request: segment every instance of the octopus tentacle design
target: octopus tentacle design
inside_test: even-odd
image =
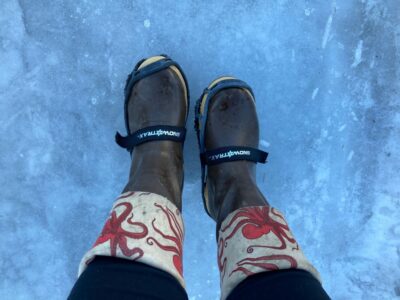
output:
[[[239,266],[231,272],[229,276],[236,272],[242,272],[247,276],[255,274],[251,271],[245,266],[255,266],[267,271],[272,271],[279,270],[279,265],[269,261],[279,261],[286,260],[290,263],[290,268],[297,268],[297,261],[293,257],[286,255],[270,255],[264,256],[254,258],[249,257],[241,260],[235,265]]]
[[[230,233],[225,239],[225,243],[235,235],[237,231],[241,229],[242,234],[245,238],[250,240],[257,239],[265,235],[272,233],[278,238],[281,244],[277,246],[254,245],[247,249],[248,254],[253,252],[253,248],[258,247],[276,249],[285,249],[287,246],[286,241],[297,245],[296,240],[288,235],[290,230],[282,215],[278,213],[275,209],[268,206],[257,206],[255,207],[246,207],[239,210],[225,227],[220,230],[225,233],[239,219],[240,219],[236,224]],[[269,212],[281,220],[281,222],[275,220],[270,216]]]
[[[130,197],[134,195],[136,193],[134,192],[128,192],[128,193],[124,195],[124,194],[118,197],[117,200],[118,200]]]
[[[165,240],[171,241],[176,245],[166,245],[161,243],[154,237],[148,237],[146,242],[150,245],[156,244],[160,248],[163,250],[174,253],[173,258],[173,263],[179,274],[183,276],[182,256],[183,252],[182,246],[183,242],[183,230],[180,225],[175,214],[168,208],[166,208],[156,203],[154,205],[159,208],[160,208],[167,218],[168,223],[173,235],[166,234],[158,228],[155,224],[156,219],[152,219],[152,226],[155,232],[159,234]],[[179,215],[179,211],[177,209],[176,214]]]
[[[134,222],[133,219],[134,216],[132,212],[133,208],[129,202],[122,202],[115,206],[112,211],[110,216],[106,222],[102,231],[99,237],[94,244],[93,248],[100,244],[110,241],[110,246],[111,256],[116,256],[117,249],[118,245],[124,255],[130,257],[136,254],[135,260],[143,256],[143,250],[137,247],[130,249],[128,246],[128,238],[135,239],[141,239],[146,237],[148,233],[148,229],[145,224],[138,222]],[[128,231],[122,228],[122,223],[126,220],[128,224],[138,227],[142,231],[136,232]],[[126,208],[121,212],[118,216],[115,210],[120,207]],[[120,197],[120,199],[128,197],[133,194]]]
[[[225,256],[223,259],[224,249],[224,240],[222,239],[220,239],[218,243],[218,265],[220,273],[221,278],[224,278],[226,270],[227,259]]]
[[[287,261],[292,269],[297,267],[297,261],[293,256],[281,253],[276,251],[285,251],[289,245],[294,249],[299,250],[298,244],[291,234],[288,226],[283,216],[276,210],[268,206],[255,206],[251,207],[247,207],[237,210],[227,223],[222,226],[220,230],[220,236],[218,244],[218,263],[222,280],[226,275],[227,263],[234,264],[234,268],[228,268],[230,273],[228,277],[237,272],[241,272],[247,275],[253,274],[254,268],[265,270],[267,271],[276,270],[282,265],[282,261]],[[224,252],[232,238],[239,235],[239,244],[241,239],[243,239],[244,246],[247,246],[246,251],[249,254],[253,253],[255,248],[273,249],[273,252],[262,252],[260,257],[248,256],[236,262],[229,262],[231,257],[225,257]],[[236,246],[230,244],[230,248]]]

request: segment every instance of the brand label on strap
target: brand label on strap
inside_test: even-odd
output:
[[[170,130],[166,130],[158,129],[160,130],[149,131],[138,134],[138,139],[141,139],[153,136],[171,136],[179,138],[181,135],[181,133],[177,131]]]
[[[250,154],[251,154],[249,150],[239,150],[233,151],[231,150],[226,152],[214,155],[209,156],[209,160],[213,161],[224,158],[230,158],[234,156],[250,156]]]

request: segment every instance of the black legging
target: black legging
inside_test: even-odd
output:
[[[176,279],[166,272],[144,264],[123,259],[110,257],[96,257],[78,279],[71,292],[68,299],[73,300],[95,299],[100,300],[126,299],[173,300],[187,300],[188,296],[183,288]],[[308,272],[300,270],[283,270],[279,271],[260,273],[249,277],[238,285],[230,294],[227,300],[252,299],[283,299],[288,300],[300,299],[325,300],[330,299],[319,282]]]

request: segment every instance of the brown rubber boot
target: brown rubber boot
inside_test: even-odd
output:
[[[186,88],[181,76],[175,70],[168,68],[153,74],[142,79],[134,85],[128,104],[129,126],[130,132],[134,132],[145,127],[159,125],[185,126],[187,110]],[[133,149],[132,158],[132,163],[128,183],[122,192],[133,191],[142,191],[154,193],[164,196],[172,202],[181,210],[181,191],[183,182],[183,161],[182,144],[171,141],[151,141],[138,145]]]
[[[266,163],[267,153],[258,149],[259,137],[259,127],[254,100],[251,89],[248,85],[241,81],[231,77],[222,77],[211,83],[197,103],[196,110],[196,126],[199,138],[203,175],[203,191],[205,206],[210,216],[217,221],[217,255],[221,284],[221,299],[226,300],[239,284],[255,274],[280,270],[297,269],[306,270],[314,276],[318,285],[319,274],[303,254],[288,225],[282,213],[269,205],[257,186],[256,181],[255,162]]]
[[[209,105],[205,136],[205,143],[206,149],[213,149],[221,147],[234,145],[239,146],[245,146],[257,148],[259,141],[259,127],[255,104],[250,94],[245,90],[238,88],[233,88],[220,91],[212,98]],[[265,205],[268,204],[256,184],[256,163],[248,161],[234,161],[232,162],[227,162],[208,167],[208,178],[207,182],[209,199],[209,210],[211,215],[217,222],[217,233],[221,223],[227,216],[230,213],[241,207]]]

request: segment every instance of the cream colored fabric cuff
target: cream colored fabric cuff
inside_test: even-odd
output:
[[[225,299],[238,284],[249,276],[258,273],[286,269],[302,269],[309,272],[320,281],[320,276],[318,272],[306,258],[300,248],[293,236],[282,214],[277,210],[268,206],[254,206],[239,209],[231,213],[222,223],[219,231],[218,244],[218,263],[220,272],[221,288],[221,299]]]
[[[165,271],[169,273],[173,276],[185,287],[183,276],[182,261],[182,250],[184,234],[184,229],[183,220],[181,214],[176,206],[166,198],[156,194],[145,192],[128,192],[121,195],[115,202],[108,218],[100,235],[93,246],[84,256],[81,261],[79,268],[78,277],[83,272],[89,263],[93,260],[96,255],[117,257],[137,261],[157,268]]]

